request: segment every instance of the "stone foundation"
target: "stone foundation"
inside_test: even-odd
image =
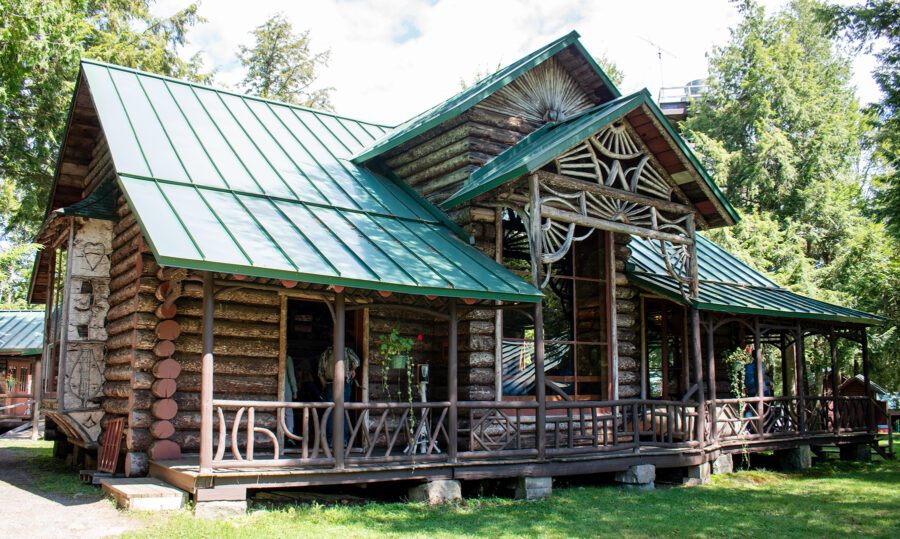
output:
[[[733,473],[734,469],[733,458],[732,454],[720,454],[716,459],[711,462],[711,473],[716,475],[721,474]]]
[[[812,464],[812,453],[809,445],[801,445],[796,448],[776,451],[776,455],[778,459],[781,469],[785,471],[795,471],[809,468]]]
[[[546,499],[552,495],[552,477],[520,477],[516,479],[515,499],[526,500]]]
[[[196,518],[211,519],[219,519],[236,517],[246,515],[247,507],[247,501],[206,501],[204,502],[196,502],[194,506],[194,514]]]
[[[614,479],[623,486],[631,488],[636,488],[653,489],[656,475],[656,469],[655,465],[644,464],[632,466],[624,471],[617,472]]]
[[[456,480],[433,480],[416,486],[409,489],[408,496],[410,501],[417,502],[426,502],[430,505],[441,504],[460,500],[462,499],[461,486],[460,482]]]
[[[686,486],[698,486],[708,484],[710,483],[711,469],[711,463],[704,463],[694,466],[690,466],[685,469],[686,474],[681,483]]]

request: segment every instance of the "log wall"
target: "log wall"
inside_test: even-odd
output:
[[[471,173],[510,147],[539,126],[520,118],[505,116],[476,106],[462,115],[439,126],[402,145],[385,156],[384,163],[391,171],[404,180],[432,203],[439,204],[460,188]]]

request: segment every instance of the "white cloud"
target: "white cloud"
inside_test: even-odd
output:
[[[218,68],[217,83],[235,86],[243,76],[235,55],[239,44],[250,42],[249,32],[276,12],[283,11],[298,30],[309,29],[315,50],[331,49],[331,64],[321,72],[320,84],[336,88],[332,99],[338,112],[353,117],[395,124],[458,92],[460,79],[470,80],[475,73],[507,63],[576,28],[589,52],[605,53],[625,71],[624,91],[648,87],[655,96],[661,82],[672,87],[706,75],[706,52],[728,39],[728,28],[739,21],[734,5],[723,0],[695,0],[687,3],[664,0],[620,2],[573,0],[306,0],[258,0],[250,5],[244,0],[205,0],[200,11],[209,21],[191,32],[192,42],[186,53],[202,52],[209,66]],[[863,102],[877,99],[877,90],[870,76],[871,58],[858,60],[856,81]],[[162,0],[153,10],[160,15],[176,12],[187,0]],[[664,48],[661,73],[657,50],[648,40]],[[785,4],[784,0],[764,1],[769,8]]]

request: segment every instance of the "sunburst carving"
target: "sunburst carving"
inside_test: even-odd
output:
[[[632,159],[637,157],[641,154],[641,150],[627,131],[624,122],[618,121],[604,128],[594,136],[590,137],[590,141],[601,154],[613,159]]]
[[[569,72],[554,58],[550,58],[521,76],[481,103],[483,108],[506,115],[520,117],[536,123],[556,122],[562,121],[586,110],[594,105]]]

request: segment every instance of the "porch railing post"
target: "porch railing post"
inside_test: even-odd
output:
[[[717,430],[717,392],[714,345],[714,321],[710,315],[709,321],[706,326],[707,330],[707,351],[709,399],[710,407],[710,440],[716,440],[718,435]]]
[[[754,359],[757,390],[757,429],[759,437],[764,434],[764,381],[765,383],[762,363],[761,340],[761,334],[759,318],[755,316],[753,329],[754,345]]]
[[[704,443],[705,423],[705,392],[703,378],[702,358],[700,328],[700,324],[699,309],[695,306],[690,307],[691,327],[691,354],[693,357],[693,363],[694,377],[698,392],[698,403],[697,407],[698,411],[696,423],[696,438],[701,447]]]
[[[840,430],[840,417],[838,391],[838,376],[837,353],[837,341],[832,329],[830,329],[828,334],[829,348],[831,367],[831,381],[830,379],[832,402],[833,430],[836,435]]]
[[[213,381],[214,359],[213,351],[214,341],[214,298],[213,275],[209,272],[203,273],[202,326],[201,392],[201,425],[200,448],[200,473],[211,471],[213,456]]]
[[[334,370],[333,368],[332,393],[334,406],[332,420],[332,430],[333,452],[336,469],[344,469],[344,444],[345,404],[344,400],[345,378],[345,352],[344,348],[345,336],[345,304],[344,291],[335,293],[334,304],[334,312],[335,318],[333,338]]]
[[[448,383],[447,388],[450,405],[448,416],[449,438],[447,451],[450,462],[455,463],[457,459],[458,438],[458,321],[456,300],[451,298],[449,308],[449,316],[450,316],[448,337]]]
[[[872,404],[872,393],[870,385],[867,333],[866,328],[861,328],[861,345],[862,365],[866,396],[865,406],[866,420],[866,424],[867,430],[871,432],[875,429],[875,424]]]
[[[798,326],[796,329],[795,344],[795,354],[796,390],[798,406],[798,426],[800,434],[806,432],[806,413],[805,374],[805,348],[804,337],[802,327]]]
[[[546,397],[544,353],[543,320],[542,301],[535,304],[534,319],[535,395],[537,401],[536,434],[536,446],[540,460],[544,459],[546,452]],[[540,182],[538,174],[532,174],[529,178],[529,183],[531,214],[529,235],[531,244],[531,259],[532,279],[535,287],[541,288],[542,280],[542,240]]]

